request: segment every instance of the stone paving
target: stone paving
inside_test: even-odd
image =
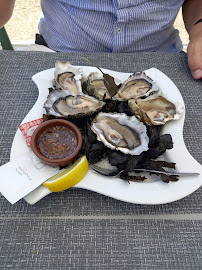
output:
[[[35,38],[35,35],[38,31],[38,23],[40,15],[41,15],[40,0],[34,0],[30,1],[24,0],[17,0],[15,6],[14,12],[12,17],[9,22],[5,26],[10,38],[12,42],[17,43],[22,43],[20,44],[26,43],[33,43]],[[187,45],[189,40],[188,35],[184,27],[184,25],[181,14],[181,9],[175,21],[175,26],[180,32],[180,36],[184,45],[186,46]]]

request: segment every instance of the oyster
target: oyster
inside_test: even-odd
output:
[[[146,124],[149,125],[162,125],[166,123],[168,121],[173,119],[174,120],[179,119],[183,111],[183,109],[181,105],[177,103],[175,104],[170,101],[164,97],[156,94],[148,97],[144,99],[132,99],[128,101],[128,104],[132,112],[133,113],[142,121]]]
[[[151,94],[159,91],[157,84],[143,72],[137,72],[133,74],[129,76],[129,77],[122,85],[117,93],[114,97],[114,99],[121,100],[128,100],[132,98],[136,98],[149,96]]]
[[[110,95],[105,85],[103,76],[101,73],[95,72],[91,72],[88,77],[86,90],[88,94],[95,97],[99,99],[99,100],[110,99]]]
[[[86,115],[90,115],[101,110],[105,103],[87,95],[78,95],[74,96],[70,95],[67,95],[65,91],[57,90],[53,90],[49,95],[46,102],[45,101],[44,107],[49,115],[52,115],[56,117],[66,117],[70,116],[81,117]]]
[[[59,90],[65,90],[66,92],[69,91],[68,93],[72,95],[76,95],[80,93],[82,93],[81,81],[82,73],[81,68],[76,67],[71,65],[69,62],[63,63],[59,61],[56,61],[54,76],[54,80],[53,84],[56,89]]]
[[[120,114],[116,113],[104,113],[100,112],[96,117],[91,124],[91,128],[97,136],[97,140],[101,141],[109,148],[113,149],[118,150],[126,154],[135,155],[140,155],[143,151],[147,151],[148,149],[149,138],[148,138],[146,130],[146,126],[138,120],[135,116],[129,117],[124,113]]]

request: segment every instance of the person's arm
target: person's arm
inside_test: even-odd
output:
[[[202,22],[199,22],[199,23],[195,25],[195,24],[198,20],[202,19],[202,0],[185,0],[184,5],[183,3],[182,10],[185,27],[189,35],[190,42],[189,42],[187,50],[188,60],[189,67],[193,77],[196,79],[198,79],[202,78]]]
[[[14,8],[15,0],[0,0],[0,28],[1,28],[5,25],[12,15],[13,10]]]

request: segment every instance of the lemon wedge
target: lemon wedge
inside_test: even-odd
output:
[[[63,191],[70,188],[75,185],[82,180],[87,173],[88,171],[88,162],[86,156],[83,156],[77,160],[74,164],[63,171],[57,174],[50,178],[42,184],[46,187],[51,191],[54,192],[58,192]]]

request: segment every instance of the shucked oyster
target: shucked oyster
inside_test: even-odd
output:
[[[53,90],[49,95],[46,102],[45,101],[44,107],[49,115],[52,115],[56,117],[67,117],[69,116],[80,117],[93,114],[93,113],[101,110],[105,103],[87,95],[78,95],[74,96],[70,95],[66,95],[65,91],[57,90]]]
[[[65,90],[66,92],[69,91],[68,93],[72,95],[76,95],[80,93],[82,93],[81,82],[82,73],[81,68],[76,67],[71,65],[69,62],[63,63],[59,61],[56,61],[54,76],[54,80],[53,84],[56,89]]]
[[[147,151],[148,147],[149,139],[146,132],[146,126],[142,123],[134,116],[130,117],[123,113],[122,114],[114,113],[115,114],[109,113],[99,113],[93,121],[91,127],[91,128],[96,135],[98,140],[103,142],[109,148],[118,150],[126,154],[135,155],[140,155],[143,151]]]
[[[168,121],[174,119],[179,119],[183,111],[183,107],[179,104],[175,104],[168,100],[164,97],[156,94],[148,97],[144,99],[132,99],[128,101],[128,104],[132,112],[133,113],[142,121],[146,124],[149,125],[162,125],[166,123]]]
[[[96,72],[91,72],[88,77],[86,90],[88,93],[88,94],[97,98],[100,100],[109,99],[110,97],[110,95],[105,85],[104,81],[103,74]]]
[[[128,100],[132,98],[136,98],[149,96],[151,93],[158,92],[159,90],[157,84],[143,72],[137,72],[133,74],[129,76],[129,77],[123,84],[120,88],[118,92],[114,97],[114,99],[121,100]]]

